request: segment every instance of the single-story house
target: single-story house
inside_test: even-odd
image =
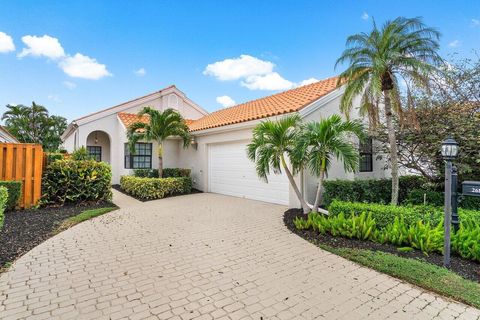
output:
[[[194,187],[205,192],[212,192],[298,207],[298,201],[285,175],[270,175],[267,184],[257,177],[254,164],[246,157],[246,146],[252,138],[252,129],[260,122],[267,119],[277,119],[291,113],[298,113],[304,121],[317,121],[322,117],[340,113],[339,108],[340,101],[344,88],[337,86],[337,77],[332,77],[321,81],[209,113],[192,101],[174,85],[153,93],[83,117],[73,121],[62,136],[63,145],[69,153],[84,145],[99,161],[111,163],[114,184],[118,184],[121,176],[131,174],[134,168],[156,168],[158,160],[156,155],[157,145],[151,142],[139,143],[135,154],[131,155],[127,147],[126,128],[139,119],[136,113],[147,105],[162,110],[172,108],[178,110],[187,121],[194,139],[193,144],[185,150],[178,138],[169,138],[164,145],[164,167],[178,167],[191,169]],[[340,163],[334,163],[329,173],[328,179],[381,178],[388,174],[384,169],[384,162],[375,158],[371,144],[361,147],[362,157],[359,173],[346,173]],[[296,178],[308,201],[313,202],[318,180],[305,171]]]

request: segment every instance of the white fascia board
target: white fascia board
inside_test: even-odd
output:
[[[75,121],[73,121],[67,126],[66,130],[62,133],[61,138],[62,142],[63,142],[74,132],[75,132],[78,127],[78,126]]]
[[[161,92],[156,92],[146,96],[142,97],[138,99],[132,100],[122,104],[103,110],[97,112],[79,119],[75,120],[75,123],[80,126],[105,117],[122,112],[138,104],[143,104],[161,97]]]
[[[306,117],[316,111],[323,106],[333,100],[337,98],[343,94],[345,90],[344,86],[338,88],[310,104],[298,111],[298,113],[302,119]]]

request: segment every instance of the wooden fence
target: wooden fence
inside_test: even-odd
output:
[[[37,204],[41,196],[41,181],[42,175],[43,153],[42,146],[34,144],[0,143],[0,180],[5,181],[15,180],[16,181],[22,181],[23,186],[21,202],[19,203],[22,208],[29,208],[32,206]]]

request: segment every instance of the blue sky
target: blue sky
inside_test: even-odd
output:
[[[0,0],[0,112],[4,112],[6,103],[30,104],[32,100],[46,106],[52,113],[64,116],[71,120],[87,113],[111,106],[174,84],[190,98],[211,112],[223,107],[217,100],[227,105],[242,102],[272,94],[311,78],[320,79],[335,75],[334,63],[344,48],[345,39],[349,34],[370,30],[373,16],[378,24],[401,15],[406,17],[423,16],[426,23],[442,32],[441,53],[444,57],[457,52],[460,57],[473,56],[472,50],[480,50],[480,2],[476,1],[259,1],[42,1],[12,1]]]

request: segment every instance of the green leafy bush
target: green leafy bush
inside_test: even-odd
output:
[[[464,258],[473,260],[480,261],[480,223],[472,221],[468,221],[466,222],[462,222],[458,231],[453,235],[452,240],[452,251],[457,253]]]
[[[46,165],[50,165],[49,164],[58,160],[62,160],[65,158],[65,154],[60,152],[46,152],[44,153],[46,160]]]
[[[6,207],[8,199],[8,192],[6,187],[0,186],[0,230],[1,230],[3,226],[4,216],[5,207]]]
[[[191,170],[186,168],[164,168],[163,171],[163,178],[175,177],[189,177],[191,172]]]
[[[72,160],[59,160],[50,164],[45,171],[42,180],[42,204],[55,205],[63,205],[66,203],[74,203],[76,204],[84,202],[107,200],[111,200],[111,166],[103,162],[98,162],[94,160],[82,160],[78,161]]]
[[[84,146],[83,146],[75,150],[71,155],[71,160],[78,161],[87,160],[91,160],[93,159],[93,155],[92,157]]]
[[[415,206],[410,205],[406,206],[397,206],[369,203],[348,202],[334,200],[328,208],[330,215],[337,215],[341,213],[348,214],[355,213],[353,214],[359,215],[364,212],[368,213],[372,213],[373,218],[375,218],[378,228],[383,228],[387,225],[394,222],[396,217],[402,218],[405,224],[409,226],[420,221],[436,226],[443,219],[444,213],[442,207],[426,206],[421,205]],[[461,221],[480,221],[480,211],[459,208],[458,213]]]
[[[459,206],[462,208],[467,209],[476,210],[480,211],[480,197],[468,196],[464,196],[459,203]]]
[[[183,177],[189,177],[190,175],[191,170],[190,169],[182,168],[164,168],[163,171],[163,178],[169,178],[174,177],[172,178]],[[132,174],[136,177],[158,178],[159,178],[159,174],[158,169],[135,169]]]
[[[391,179],[368,179],[364,180],[335,180],[325,181],[324,186],[324,204],[327,206],[335,199],[343,201],[377,203],[390,203],[391,197]],[[399,179],[400,192],[399,193],[399,203],[403,202],[407,197],[408,193],[412,190],[421,188],[426,184],[426,180],[420,176],[401,176]]]
[[[7,211],[11,211],[15,209],[18,204],[22,194],[22,182],[20,181],[0,181],[0,186],[4,187],[7,189],[8,193],[8,199],[4,209]]]
[[[413,189],[407,194],[407,198],[404,201],[405,204],[420,205],[424,203],[428,205],[439,206],[443,206],[444,202],[444,194],[441,192],[429,190],[419,189]]]
[[[134,169],[133,174],[136,177],[140,177],[155,178],[159,178],[159,173],[158,169]]]
[[[407,225],[415,224],[418,220],[435,225],[439,222],[442,216],[442,212],[438,208],[429,206],[396,206],[370,203],[348,202],[334,200],[330,205],[328,209],[331,215],[337,215],[341,213],[359,215],[364,212],[371,213],[377,224],[377,227],[382,228],[386,227],[389,224],[394,222],[395,218],[402,218]]]
[[[133,196],[138,198],[147,200],[164,198],[169,195],[191,193],[192,182],[190,177],[168,178],[146,178],[130,176],[122,176],[120,182],[121,187],[124,191]]]

